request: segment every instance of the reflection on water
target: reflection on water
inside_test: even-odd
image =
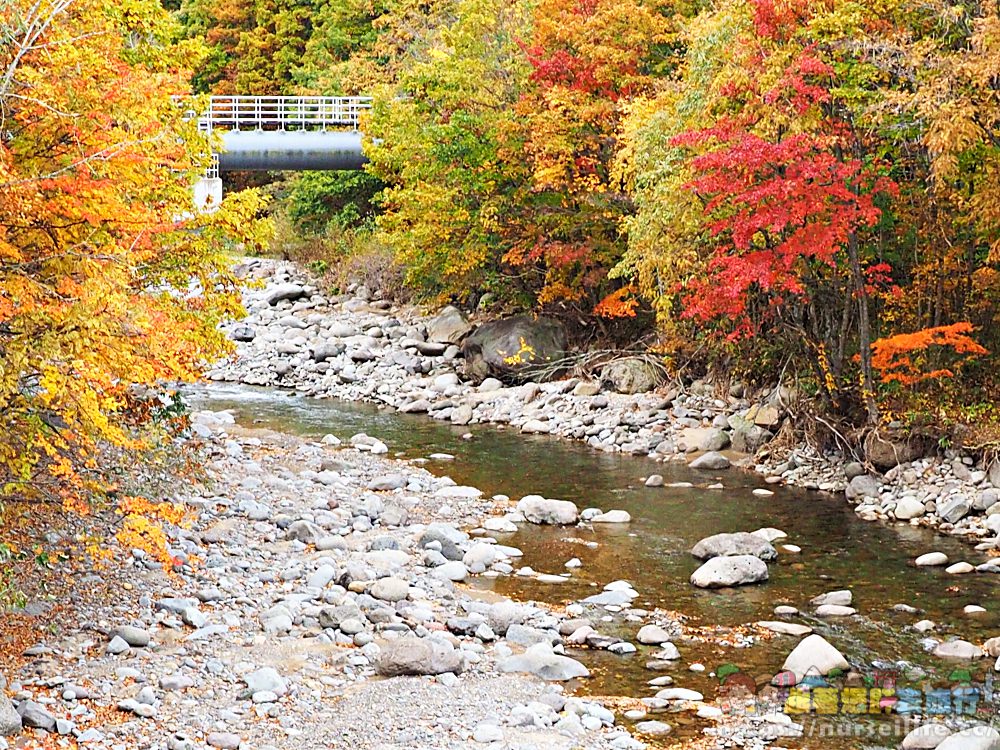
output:
[[[598,452],[576,443],[485,426],[455,427],[420,416],[400,414],[368,405],[309,399],[266,390],[214,385],[190,394],[192,405],[232,410],[241,422],[312,437],[333,433],[344,439],[362,431],[378,437],[407,458],[425,457],[434,452],[454,454],[454,461],[427,463],[429,469],[492,494],[501,493],[517,498],[529,493],[571,500],[581,508],[626,509],[634,520],[626,526],[608,525],[592,529],[527,526],[499,539],[524,550],[524,563],[540,572],[561,573],[566,560],[577,556],[583,564],[566,584],[544,584],[522,578],[478,579],[474,584],[514,596],[558,603],[577,599],[616,579],[629,579],[641,594],[633,606],[681,611],[692,625],[736,625],[770,618],[777,603],[806,608],[811,596],[834,589],[850,588],[863,621],[807,621],[856,663],[900,659],[931,664],[917,644],[917,635],[902,628],[925,616],[939,623],[938,634],[954,634],[977,641],[991,636],[999,621],[995,612],[968,618],[961,611],[967,603],[991,605],[994,581],[989,575],[948,576],[942,569],[916,569],[909,564],[915,556],[933,549],[976,564],[984,558],[966,545],[908,525],[887,526],[860,521],[842,498],[772,486],[775,495],[760,498],[750,492],[764,483],[752,474],[737,471],[697,472],[684,466]],[[789,534],[785,542],[802,547],[799,555],[781,552],[766,584],[721,591],[698,590],[686,583],[697,564],[688,551],[699,539],[719,532],[748,531],[773,526]],[[678,683],[714,696],[716,681],[707,674],[691,674],[686,666],[697,659],[710,669],[731,661],[753,674],[776,671],[796,641],[777,635],[773,640],[749,649],[725,649],[712,645],[679,643],[684,658],[672,673]],[[644,696],[650,676],[642,653],[624,658],[595,651],[588,659],[598,677],[587,685],[593,694]],[[666,483],[692,482],[693,488],[646,488],[641,480],[647,473],[663,473]],[[891,610],[899,602],[920,608],[918,616]],[[635,625],[619,624],[623,636],[634,636]],[[822,741],[821,747],[837,747],[836,741]],[[706,489],[718,481],[725,489]],[[579,541],[597,541],[595,549]]]

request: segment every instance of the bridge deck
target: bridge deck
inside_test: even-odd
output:
[[[362,114],[370,110],[372,105],[372,97],[279,96],[211,96],[209,104],[209,109],[199,117],[199,127],[203,130],[324,130],[328,128],[347,128],[358,130]]]

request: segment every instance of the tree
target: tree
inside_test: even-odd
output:
[[[535,273],[538,304],[575,303],[587,314],[606,291],[607,271],[618,263],[624,243],[620,223],[631,210],[631,201],[613,167],[621,118],[629,100],[651,89],[657,71],[665,64],[668,21],[654,6],[637,0],[542,0],[534,10],[532,35],[523,47],[531,68],[530,83],[518,104],[518,121],[532,173],[518,200],[524,204],[523,217],[511,228],[512,246],[506,257],[511,263]]]
[[[103,0],[10,0],[0,24],[0,309],[0,496],[26,500],[55,497],[80,510],[102,485],[101,447],[142,448],[140,428],[152,415],[136,387],[193,378],[205,363],[227,349],[215,323],[239,312],[239,297],[224,251],[229,247],[259,248],[267,228],[252,217],[263,204],[255,193],[233,194],[212,215],[193,215],[191,185],[206,169],[208,145],[171,96],[187,93],[188,66],[201,57],[198,45],[174,42],[176,28],[157,3],[141,0],[123,6]],[[126,498],[123,512],[146,506]]]
[[[528,17],[524,7],[494,0],[460,0],[433,30],[412,39],[394,82],[376,89],[375,106],[365,134],[372,136],[366,147],[372,173],[388,185],[381,197],[383,212],[377,219],[378,234],[406,267],[408,282],[428,297],[468,300],[498,287],[503,270],[504,232],[517,207],[511,199],[516,187],[524,182],[525,171],[513,123],[513,111],[529,72],[517,42],[526,32]],[[409,29],[409,9],[403,6],[401,16],[384,20],[387,30],[398,23]]]

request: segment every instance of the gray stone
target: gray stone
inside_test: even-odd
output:
[[[540,643],[528,649],[522,654],[509,657],[498,665],[501,672],[520,672],[532,674],[545,680],[554,681],[564,681],[576,678],[589,676],[589,670],[581,663],[572,658],[555,654],[548,644]]]
[[[486,616],[490,626],[495,633],[502,636],[507,632],[511,625],[523,622],[527,615],[526,607],[512,601],[501,601],[491,605]]]
[[[376,477],[368,483],[368,489],[375,491],[390,491],[403,488],[407,485],[407,480],[402,474],[396,473]]]
[[[436,639],[406,636],[384,644],[375,663],[377,673],[383,676],[420,675],[436,675],[449,672],[460,673],[464,667],[464,660],[461,652],[457,650],[447,641]]]
[[[810,600],[810,604],[814,606],[831,605],[848,606],[852,604],[853,600],[853,593],[849,590],[838,590],[819,595]]]
[[[502,379],[506,375],[525,376],[530,373],[538,380],[541,367],[564,358],[566,347],[566,333],[561,323],[551,318],[523,315],[483,324],[463,340],[462,347],[468,376],[480,379],[493,373]],[[545,371],[549,379],[558,373]]]
[[[409,596],[409,583],[399,578],[389,577],[377,579],[370,589],[371,596],[382,601],[397,602],[404,600]]]
[[[11,736],[21,731],[22,725],[22,720],[10,700],[4,692],[0,689],[0,737]]]
[[[286,531],[286,539],[300,541],[306,544],[313,544],[319,539],[324,536],[322,529],[317,525],[307,520],[297,520],[290,524]]]
[[[223,732],[211,732],[206,737],[206,743],[210,746],[219,750],[239,750],[242,741],[239,735],[233,733]]]
[[[459,344],[465,336],[474,329],[465,317],[463,313],[453,306],[446,306],[439,311],[437,315],[427,322],[427,337],[429,341],[450,344]]]
[[[508,628],[505,634],[506,639],[511,643],[526,647],[530,647],[540,643],[549,644],[554,644],[561,640],[558,635],[553,632],[539,629],[516,623],[512,623]]]
[[[777,559],[777,553],[774,547],[762,536],[745,532],[720,533],[701,540],[692,548],[691,554],[702,561],[721,556],[752,555],[766,561]]]
[[[661,627],[654,624],[649,624],[641,627],[637,634],[636,639],[639,643],[649,645],[658,645],[669,641],[671,636],[666,630]]]
[[[845,491],[847,498],[852,500],[866,497],[873,498],[878,498],[881,484],[879,479],[870,475],[859,475],[851,479]]]
[[[450,561],[434,568],[432,575],[436,578],[457,582],[466,580],[468,576],[469,572],[464,563],[460,561]]]
[[[954,524],[969,514],[972,508],[972,504],[965,496],[959,495],[939,504],[937,508],[937,515],[944,521]]]
[[[601,380],[609,384],[618,393],[630,394],[643,393],[654,389],[663,381],[664,371],[660,365],[647,357],[638,356],[617,359],[604,366],[601,371]]]
[[[579,517],[578,507],[570,501],[547,499],[537,495],[530,495],[522,498],[517,505],[517,510],[522,513],[529,522],[541,524],[562,525],[568,525],[576,523]]]
[[[781,670],[793,672],[799,682],[808,674],[818,673],[825,676],[835,669],[850,670],[850,665],[839,651],[819,635],[813,634],[803,639],[793,650],[786,659]]]
[[[115,635],[105,648],[106,652],[113,655],[119,655],[127,652],[130,648],[127,642],[122,637]]]
[[[939,566],[948,564],[948,559],[947,555],[941,552],[931,552],[918,556],[915,560],[915,565],[920,567],[931,566]]]
[[[661,737],[669,734],[672,730],[671,725],[661,721],[656,720],[640,721],[635,724],[635,730],[641,734],[653,737]]]
[[[725,456],[720,453],[714,451],[705,453],[690,463],[690,467],[694,469],[709,470],[722,470],[730,468],[731,462]]]
[[[926,511],[924,504],[912,496],[907,496],[900,499],[897,503],[894,513],[897,519],[906,520],[923,516]]]
[[[17,713],[20,715],[22,723],[25,728],[36,728],[51,732],[56,728],[56,718],[41,705],[32,700],[27,700],[20,703],[17,708]]]
[[[721,429],[712,429],[703,439],[698,448],[703,451],[720,451],[726,448],[730,445],[730,437],[728,433]]]
[[[503,730],[495,724],[489,723],[478,724],[473,731],[473,741],[480,743],[485,743],[502,742],[504,738]]]
[[[718,588],[742,585],[766,581],[769,575],[766,563],[756,556],[748,555],[724,556],[711,558],[693,573],[690,579],[691,584],[701,588]]]
[[[958,661],[972,661],[980,659],[984,656],[984,652],[977,646],[965,640],[957,639],[958,640],[949,641],[938,644],[933,651],[934,656],[944,659]]]
[[[607,524],[630,523],[631,517],[627,511],[621,510],[611,510],[604,513],[597,514],[589,519],[592,524]]]
[[[130,646],[139,648],[148,646],[151,640],[151,634],[144,629],[129,625],[125,625],[117,628],[113,631],[113,636],[117,636]]]
[[[269,305],[274,306],[279,302],[285,300],[294,301],[306,295],[305,289],[301,285],[293,283],[283,283],[270,287],[266,293],[266,300]]]
[[[288,690],[288,686],[284,678],[273,667],[263,667],[243,677],[243,679],[247,687],[246,693],[248,697],[258,692],[265,691],[269,691],[279,696],[287,694]]]
[[[992,488],[988,488],[979,493],[974,502],[975,509],[983,511],[988,510],[1000,501],[1000,490]]]

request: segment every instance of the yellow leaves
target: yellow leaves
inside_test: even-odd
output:
[[[163,528],[164,523],[178,525],[185,519],[186,511],[182,505],[169,502],[155,502],[142,497],[130,496],[120,499],[117,510],[123,517],[122,525],[116,535],[118,543],[126,549],[139,548],[163,564],[168,571],[172,569],[173,561],[168,551],[167,537]]]
[[[95,484],[97,447],[139,448],[149,412],[134,408],[128,392],[133,383],[156,387],[163,378],[192,378],[206,362],[226,349],[216,323],[241,309],[225,251],[238,248],[251,252],[266,245],[269,225],[254,218],[265,204],[259,193],[231,194],[216,214],[178,220],[189,213],[192,180],[203,169],[203,157],[189,155],[182,144],[205,145],[169,97],[188,88],[183,63],[197,61],[192,45],[172,45],[170,16],[154,0],[77,0],[49,18],[37,47],[17,61],[9,88],[2,91],[5,135],[0,152],[0,323],[4,328],[0,376],[0,495],[53,495],[75,512],[86,512]],[[166,541],[137,519],[151,509],[132,505],[126,527],[152,544]],[[24,19],[47,8],[27,0],[9,0],[4,11]],[[13,46],[0,46],[0,71],[14,64]]]

